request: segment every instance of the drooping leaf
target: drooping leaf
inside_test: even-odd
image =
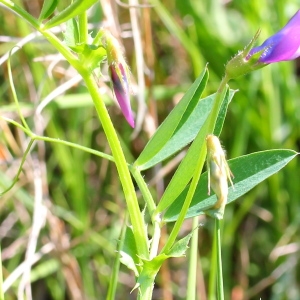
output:
[[[230,185],[227,204],[237,199],[246,193],[258,184],[264,180],[277,172],[293,159],[297,154],[294,150],[275,149],[277,150],[272,150],[254,153],[236,158],[228,161],[229,166],[234,176],[233,182],[234,184],[234,190]],[[212,207],[217,200],[215,195],[208,196],[207,193],[208,189],[207,184],[207,171],[201,177],[186,217],[187,218],[193,217],[205,213],[206,210]],[[167,210],[163,218],[164,222],[169,222],[176,221],[187,193],[187,187]]]
[[[95,0],[75,0],[74,2],[55,16],[52,18],[45,24],[44,29],[49,29],[53,27],[61,24],[71,19],[84,12],[97,2],[99,1]]]
[[[39,17],[39,21],[41,21],[49,17],[54,11],[58,4],[58,0],[45,0],[43,3],[42,9]]]
[[[187,153],[185,157],[177,169],[172,179],[166,189],[157,207],[156,213],[160,213],[173,203],[173,202],[180,194],[184,189],[189,182],[193,175],[195,170],[197,160],[200,154],[201,149],[205,141],[206,136],[208,132],[207,131],[208,122],[207,122],[209,114],[207,114],[205,119],[196,138],[189,148]],[[235,92],[227,90],[223,99],[222,104],[223,109],[227,108],[227,106],[232,98]],[[215,94],[200,101],[198,105],[202,105],[202,101],[206,99],[210,99],[209,111],[211,110],[213,103]],[[221,124],[224,122],[225,114],[220,114],[217,120],[217,124]],[[207,102],[203,102],[204,105]],[[223,105],[224,102],[227,105]],[[201,118],[200,114],[198,118]]]
[[[161,125],[146,146],[134,164],[141,170],[145,170],[160,162],[176,152],[186,145],[194,138],[197,133],[197,127],[201,121],[196,124],[193,129],[191,119],[195,121],[196,116],[194,112],[199,101],[208,79],[208,72],[206,68],[201,75],[196,80],[190,88]],[[184,141],[179,139],[184,135]]]

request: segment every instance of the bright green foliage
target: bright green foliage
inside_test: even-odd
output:
[[[98,1],[96,0],[75,0],[72,4],[68,6],[62,11],[52,18],[45,24],[44,29],[49,29],[53,27],[61,24],[83,13],[94,4]]]
[[[137,250],[136,244],[135,242],[133,233],[131,227],[127,227],[127,229],[125,235],[124,244],[122,249],[120,252],[121,256],[120,260],[123,264],[127,266],[127,268],[133,271],[136,277],[137,276],[138,276],[140,271],[140,267],[141,261],[137,255],[136,256]]]
[[[194,173],[197,159],[198,159],[201,148],[205,142],[205,138],[207,134],[207,127],[208,123],[207,120],[208,114],[202,114],[198,113],[198,119],[204,119],[201,122],[201,130],[197,132],[197,137],[191,145],[185,157],[179,166],[174,175],[171,181],[167,187],[159,203],[157,208],[157,212],[161,212],[167,208],[178,196],[183,190],[186,186],[192,177]],[[224,121],[225,117],[224,111],[226,111],[228,105],[232,98],[234,94],[233,92],[227,90],[224,97],[221,108],[221,112],[218,117],[216,125],[217,131],[219,131]],[[203,104],[203,111],[210,111],[213,103],[215,94],[200,101],[199,104],[200,108]],[[208,107],[204,106],[208,105]]]
[[[208,72],[206,68],[203,73],[199,76],[181,100],[172,111],[161,125],[144,149],[134,164],[141,170],[144,170],[149,168],[160,162],[178,151],[191,141],[192,141],[203,122],[203,117],[207,116],[208,109],[204,108],[201,112],[201,107],[198,106],[202,94],[208,79]],[[206,106],[209,103],[205,102]],[[197,122],[196,118],[198,118],[198,122]]]
[[[236,158],[228,161],[229,166],[234,176],[233,182],[235,187],[229,187],[228,202],[229,203],[239,198],[265,179],[276,173],[281,169],[298,154],[294,151],[281,149],[283,150],[272,150],[254,153]],[[217,200],[215,195],[208,196],[207,193],[208,189],[207,182],[207,171],[201,177],[199,183],[189,210],[186,216],[188,218],[202,214],[211,207],[212,207]],[[176,220],[187,192],[187,188],[168,209],[165,214],[163,219],[167,222],[171,222]]]
[[[77,48],[75,48],[80,42],[80,38],[79,33],[78,22],[74,17],[66,22],[66,29],[63,34],[64,34],[64,40],[67,46],[71,48],[73,50]]]
[[[143,295],[145,295],[147,290],[154,280],[163,262],[167,259],[171,257],[180,257],[185,256],[186,250],[188,249],[188,245],[191,237],[192,237],[192,232],[186,236],[175,243],[171,249],[166,253],[159,254],[151,260],[143,260],[142,271],[137,280],[137,284],[136,284],[135,288],[139,288],[143,300]]]
[[[43,20],[49,17],[54,11],[58,4],[58,0],[46,0],[43,2],[43,6],[39,17],[39,20]]]

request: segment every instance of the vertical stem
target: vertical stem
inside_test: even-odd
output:
[[[146,232],[143,217],[140,211],[134,187],[123,151],[105,105],[98,92],[98,88],[96,82],[91,74],[84,73],[82,74],[86,85],[91,95],[99,118],[101,122],[113,155],[123,189],[131,221],[133,227],[133,231],[138,252],[137,255],[147,258],[149,257]]]
[[[222,271],[222,265],[221,246],[221,236],[220,221],[217,217],[215,220],[215,234],[214,234],[216,241],[216,250],[217,258],[216,256],[217,264],[217,299],[220,300],[224,300],[223,278]]]
[[[222,102],[224,94],[226,91],[226,85],[229,79],[226,75],[221,82],[215,97],[214,103],[208,120],[204,123],[198,135],[202,134],[203,142],[199,155],[199,156],[195,170],[186,198],[179,215],[177,220],[164,247],[163,246],[162,252],[165,253],[171,248],[175,241],[184,220],[189,207],[196,189],[203,167],[206,155],[206,148],[205,139],[206,135],[213,132]],[[199,137],[197,135],[196,139]]]
[[[174,243],[177,237],[185,218],[185,216],[191,203],[194,194],[197,186],[206,156],[206,148],[205,146],[201,148],[201,153],[200,151],[199,157],[193,178],[191,183],[185,200],[177,220],[172,230],[168,239],[161,252],[166,253],[170,250]],[[205,132],[203,137],[203,141],[206,134],[206,130],[204,130]]]
[[[193,233],[191,241],[190,255],[189,266],[188,280],[187,293],[187,300],[196,300],[196,290],[197,274],[197,270],[198,250],[198,217],[194,217],[193,220]]]
[[[122,250],[124,243],[125,235],[127,227],[128,213],[126,213],[123,224],[123,227],[120,236],[119,244],[118,244],[116,257],[114,263],[112,271],[111,279],[110,281],[107,295],[106,300],[114,300],[115,298],[116,290],[118,281],[118,277],[120,265],[120,258],[121,256],[120,251]]]
[[[0,300],[4,300],[3,284],[2,266],[2,262],[1,249],[1,243],[0,245]]]
[[[87,13],[86,11],[84,12],[78,16],[79,32],[80,42],[83,43],[88,43],[88,26]]]
[[[213,133],[217,119],[222,102],[223,96],[226,91],[226,85],[229,80],[229,78],[225,75],[222,79],[216,94],[213,107],[212,106],[212,110],[210,114],[210,120],[208,133]]]
[[[131,173],[135,180],[140,190],[147,205],[147,208],[149,212],[152,221],[154,224],[154,220],[152,220],[153,214],[156,209],[156,205],[155,203],[148,187],[139,170],[134,166],[129,166]]]

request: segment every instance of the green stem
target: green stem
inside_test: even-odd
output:
[[[222,103],[222,99],[224,98],[224,94],[226,91],[226,85],[230,79],[225,75],[222,79],[216,94],[213,107],[212,108],[209,119],[210,119],[208,129],[208,133],[213,133],[216,123],[220,108]]]
[[[216,259],[215,259],[217,255],[216,238],[216,235],[214,235],[212,247],[211,256],[210,270],[209,275],[208,294],[208,299],[214,300],[216,299],[215,295],[216,287],[216,282],[217,264]]]
[[[215,220],[215,232],[214,237],[215,235],[216,242],[217,258],[216,256],[217,264],[217,299],[220,300],[224,300],[223,278],[222,269],[222,265],[221,246],[221,236],[220,221],[217,217]]]
[[[151,245],[150,250],[150,256],[149,258],[150,260],[157,256],[159,244],[160,237],[161,235],[160,222],[158,221],[154,221],[154,225],[153,223],[154,228]]]
[[[0,196],[4,195],[6,193],[15,185],[19,178],[19,176],[22,170],[22,168],[25,162],[26,158],[29,153],[32,146],[34,142],[34,139],[31,139],[28,145],[22,158],[22,160],[20,166],[16,175],[10,186],[0,193]]]
[[[132,166],[130,166],[130,169],[131,173],[135,180],[140,190],[147,205],[148,210],[151,217],[151,219],[152,219],[154,215],[154,211],[156,210],[156,205],[151,194],[149,189],[140,172],[136,167]],[[153,224],[155,221],[156,220],[152,220]]]
[[[189,300],[195,300],[196,298],[196,292],[197,272],[198,251],[198,217],[194,217],[193,220],[193,233],[191,241],[189,265],[188,280],[187,292],[187,296],[186,299]]]
[[[11,89],[12,94],[18,111],[18,114],[23,125],[28,131],[29,129],[29,127],[26,122],[24,117],[23,116],[21,112],[21,108],[20,108],[15,87],[11,70],[11,62],[10,56],[11,58],[12,49],[10,52],[9,58],[7,62],[8,72],[9,81]]]
[[[27,21],[37,30],[41,32],[49,41],[83,77],[94,102],[94,104],[111,148],[114,159],[116,164],[127,203],[128,208],[138,251],[138,255],[148,258],[149,257],[147,242],[147,238],[144,221],[139,209],[139,207],[134,188],[125,158],[116,133],[109,116],[106,108],[98,92],[98,88],[92,76],[81,63],[63,43],[54,35],[49,31],[44,29],[38,21],[12,2],[7,0],[0,0],[4,5],[23,17]]]
[[[162,250],[162,253],[166,253],[171,248],[175,241],[182,225],[191,202],[197,186],[203,167],[206,156],[206,149],[205,138],[208,134],[213,132],[217,119],[218,115],[226,89],[226,85],[229,79],[226,75],[222,80],[219,87],[215,97],[214,103],[209,117],[200,130],[198,135],[202,135],[203,143],[200,151],[199,156],[195,170],[186,198],[179,215],[177,220],[175,224],[165,245]],[[195,138],[198,139],[198,136]]]
[[[97,85],[94,78],[91,74],[82,74],[85,83],[92,97],[100,122],[101,122],[113,155],[123,189],[131,221],[133,227],[133,231],[137,247],[138,255],[142,257],[148,258],[149,256],[147,242],[147,237],[143,217],[140,211],[134,187],[126,161],[118,138],[105,105],[99,94]]]
[[[195,170],[195,172],[191,183],[185,200],[177,220],[172,230],[168,239],[161,252],[166,253],[170,250],[174,243],[177,237],[185,218],[185,216],[187,212],[191,202],[198,183],[200,176],[204,163],[206,155],[206,148],[205,146],[201,148],[201,149]],[[203,130],[203,141],[205,138],[207,130]],[[205,124],[203,126],[207,127],[205,125]]]
[[[1,249],[1,243],[0,245],[0,300],[4,300],[3,284],[2,266],[2,262]]]
[[[0,0],[0,4],[1,3],[6,7],[10,9],[18,15],[19,15],[29,23],[37,30],[39,30],[40,23],[37,19],[32,16],[26,11],[22,8],[11,1],[7,0]]]
[[[120,266],[120,259],[121,255],[120,252],[123,248],[126,231],[127,228],[128,214],[126,213],[123,224],[123,227],[120,236],[119,244],[118,245],[117,252],[114,264],[112,271],[111,279],[110,281],[107,295],[106,300],[114,300],[115,298],[116,290],[118,281],[118,277]]]
[[[87,15],[86,11],[84,12],[78,16],[79,34],[80,43],[84,43],[87,44],[88,42],[88,24]]]

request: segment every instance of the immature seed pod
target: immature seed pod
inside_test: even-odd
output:
[[[211,134],[206,137],[207,153],[207,159],[208,181],[208,193],[210,196],[210,188],[214,191],[217,197],[217,201],[211,209],[216,210],[218,217],[221,218],[223,217],[224,209],[227,202],[228,190],[228,179],[233,187],[233,183],[231,179],[233,176],[227,163],[225,155],[225,152],[222,147],[218,138]]]

